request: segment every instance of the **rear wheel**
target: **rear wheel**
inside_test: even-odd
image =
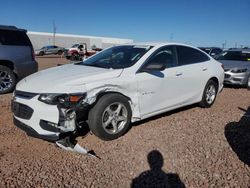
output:
[[[217,83],[212,80],[209,80],[206,85],[204,90],[202,99],[200,103],[199,103],[201,107],[208,108],[212,106],[215,101],[217,95],[218,87]]]
[[[7,67],[0,65],[0,94],[8,93],[14,90],[14,89],[16,82],[16,78],[12,70]]]
[[[40,53],[39,51],[39,56],[43,56],[44,54],[44,52],[42,50]]]
[[[97,136],[102,139],[105,140],[112,140],[117,138],[123,135],[128,130],[130,123],[132,114],[129,102],[128,101],[124,96],[117,94],[107,94],[100,98],[100,99],[92,109],[90,110],[89,115],[88,121],[90,130]]]
[[[57,53],[58,55],[62,55],[63,51],[59,50]]]

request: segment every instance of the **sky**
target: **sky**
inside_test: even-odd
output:
[[[18,27],[27,29],[28,31],[47,32],[53,32],[53,20],[56,27],[56,33],[60,33],[112,37],[125,38],[132,39],[136,42],[152,41],[173,42],[178,42],[190,44],[196,46],[217,46],[221,47],[224,42],[227,48],[231,47],[250,46],[250,0],[152,0],[92,0],[87,1],[83,0],[72,1],[68,0],[17,0],[5,1],[1,0],[0,25],[14,25]]]

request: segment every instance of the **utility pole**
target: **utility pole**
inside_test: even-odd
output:
[[[222,49],[225,49],[226,47],[227,42],[226,40],[223,44],[222,42]]]
[[[172,32],[170,35],[170,42],[173,42],[174,36],[174,34]]]
[[[53,20],[53,44],[55,47],[55,39],[56,31],[55,20]]]

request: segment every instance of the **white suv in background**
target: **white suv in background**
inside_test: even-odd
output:
[[[51,141],[55,141],[68,136],[76,134],[83,124],[81,123],[86,121],[90,129],[95,135],[104,140],[110,140],[115,139],[121,136],[128,130],[131,123],[171,110],[195,103],[199,103],[203,107],[209,107],[214,103],[216,96],[223,88],[224,72],[221,64],[199,49],[182,44],[172,43],[146,43],[142,44],[131,44],[112,47],[101,52],[80,63],[70,64],[52,68],[38,72],[22,80],[17,86],[14,95],[12,108],[14,115],[14,124],[26,131],[29,135]]]

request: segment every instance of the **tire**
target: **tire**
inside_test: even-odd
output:
[[[207,83],[203,92],[203,94],[201,102],[200,101],[199,105],[204,108],[208,108],[212,106],[216,99],[217,95],[218,88],[218,84],[212,80],[209,80]]]
[[[73,53],[70,58],[70,60],[75,61],[73,60],[78,60],[79,55],[77,53]]]
[[[246,87],[246,88],[250,89],[250,74],[247,80]]]
[[[16,83],[16,78],[12,70],[9,68],[5,66],[0,65],[0,94],[3,94],[11,92],[14,90]]]
[[[39,51],[39,56],[43,56],[44,54],[44,52],[42,50],[40,53]]]
[[[109,94],[102,96],[91,110],[90,110],[88,118],[88,122],[90,130],[98,137],[103,140],[112,140],[116,139],[126,133],[130,126],[131,119],[132,115],[132,113],[129,102],[128,101],[124,96],[117,94]]]
[[[57,53],[58,55],[62,55],[63,51],[59,50]]]

